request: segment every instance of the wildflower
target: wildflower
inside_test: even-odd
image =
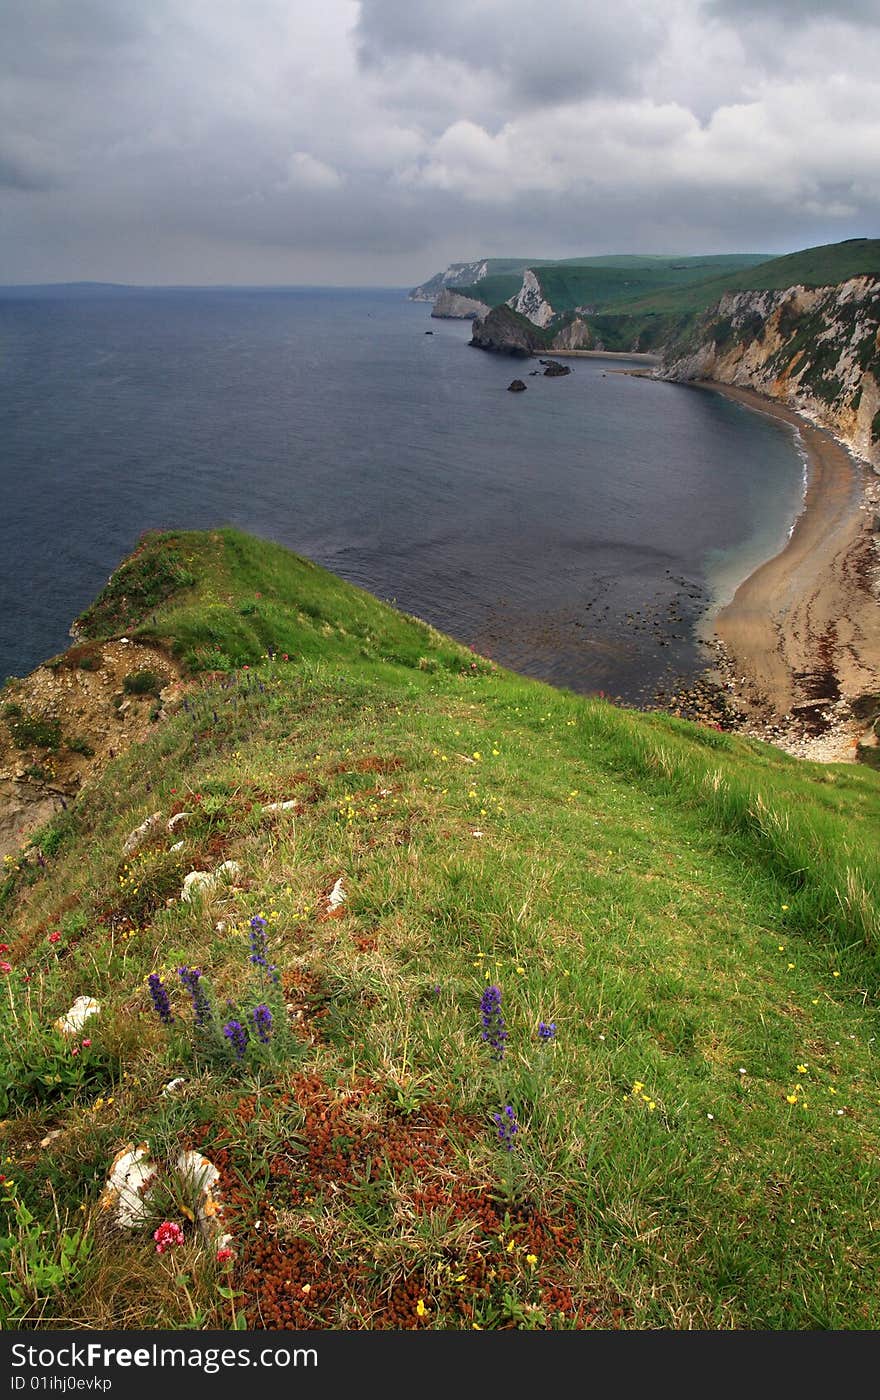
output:
[[[251,1013],[259,1040],[263,1043],[269,1042],[273,1019],[271,1010],[266,1004],[260,1004]]]
[[[184,1236],[180,1225],[174,1222],[163,1221],[153,1233],[153,1237],[156,1242],[156,1252],[161,1254],[171,1247],[184,1243]]]
[[[92,1042],[90,1038],[86,1038],[81,1041],[82,1048],[88,1048],[91,1046]]]
[[[52,944],[55,944],[59,942],[61,938],[61,931],[54,931],[47,936],[47,941]]]
[[[808,1071],[808,1066],[805,1064],[798,1064],[796,1068],[798,1074],[806,1074]]]
[[[519,1130],[514,1109],[511,1105],[506,1105],[501,1113],[496,1113],[492,1115],[497,1128],[498,1140],[507,1151],[512,1151],[515,1137]]]
[[[255,965],[267,967],[267,937],[266,932],[267,920],[258,914],[250,919],[250,933],[249,937],[251,950],[250,961]]]
[[[482,996],[480,1005],[482,1016],[482,1038],[489,1044],[493,1051],[493,1057],[498,1060],[503,1059],[505,1043],[508,1037],[501,1009],[501,988],[496,985],[489,985]]]
[[[538,1035],[540,1040],[544,1042],[548,1042],[556,1038],[556,1026],[555,1022],[547,1023],[540,1021],[538,1028]]]
[[[158,974],[154,973],[148,977],[148,984],[153,1007],[164,1024],[170,1024],[173,1018],[170,1007],[170,1001],[168,993]]]
[[[224,1264],[230,1262],[234,1257],[234,1251],[228,1247],[221,1247],[216,1254],[216,1262],[219,1264]]]
[[[13,969],[12,964],[6,961],[0,961],[0,973],[5,974],[3,975],[10,973]]]
[[[249,1039],[247,1029],[238,1021],[232,1018],[223,1026],[223,1034],[229,1041],[239,1061],[243,1059]]]
[[[533,1269],[537,1266],[538,1260],[537,1256],[531,1253],[526,1255],[526,1263]]]
[[[419,1298],[416,1307],[416,1312],[419,1317],[423,1318],[428,1315],[428,1310],[423,1299]]]
[[[178,969],[178,975],[182,984],[190,996],[195,1014],[195,1025],[201,1027],[207,1025],[212,1021],[213,1015],[207,995],[199,983],[202,975],[200,969],[191,969],[185,966]]]

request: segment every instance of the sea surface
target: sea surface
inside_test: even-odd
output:
[[[544,378],[537,362],[512,361],[469,348],[470,323],[430,320],[428,305],[408,302],[400,290],[175,290],[0,295],[0,677],[22,674],[69,644],[68,628],[146,528],[205,528],[228,523],[277,540],[517,670],[575,689],[644,702],[675,679],[692,677],[706,662],[694,626],[755,567],[782,547],[802,504],[803,465],[792,429],[710,392],[629,376],[621,360],[576,359],[567,378]],[[525,379],[526,394],[506,392],[513,377]]]

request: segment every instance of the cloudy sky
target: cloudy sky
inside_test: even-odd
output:
[[[408,285],[451,261],[485,255],[547,257],[608,252],[781,251],[858,235],[880,236],[880,0],[453,0],[0,0],[0,283],[90,279],[154,283],[306,283]]]

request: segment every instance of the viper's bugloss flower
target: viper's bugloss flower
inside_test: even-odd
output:
[[[503,1058],[505,1045],[508,1035],[501,1009],[501,988],[496,985],[491,985],[484,991],[480,1004],[482,1019],[482,1038],[492,1047],[494,1058],[499,1060]]]
[[[183,1231],[179,1224],[165,1220],[153,1233],[153,1237],[156,1243],[156,1252],[161,1254],[171,1247],[184,1243]]]
[[[555,1022],[545,1023],[541,1020],[538,1027],[538,1035],[540,1040],[544,1042],[552,1041],[556,1036],[556,1026]]]
[[[154,1009],[164,1024],[170,1024],[173,1018],[170,1006],[170,998],[167,990],[158,974],[154,973],[147,978],[150,995]]]
[[[263,1043],[268,1043],[273,1023],[273,1017],[270,1008],[264,1004],[260,1004],[252,1011],[252,1017],[259,1040]]]
[[[496,1113],[492,1115],[497,1128],[497,1138],[507,1152],[513,1150],[514,1139],[519,1130],[514,1109],[511,1105],[506,1105],[501,1113]]]
[[[190,996],[195,1014],[195,1025],[204,1026],[212,1021],[213,1015],[207,995],[200,983],[201,975],[200,969],[191,969],[185,966],[178,969],[178,975],[182,984]]]
[[[238,1060],[242,1060],[245,1054],[249,1040],[247,1029],[238,1020],[232,1019],[223,1026],[223,1034],[229,1041]]]
[[[268,968],[267,953],[267,920],[257,914],[250,919],[250,932],[249,936],[251,952],[250,959],[252,964]]]

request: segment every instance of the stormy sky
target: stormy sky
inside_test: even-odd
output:
[[[482,256],[562,257],[603,252],[781,251],[880,231],[880,0],[348,0],[0,0],[0,283],[92,279],[146,283],[304,283],[409,285],[451,261]]]

